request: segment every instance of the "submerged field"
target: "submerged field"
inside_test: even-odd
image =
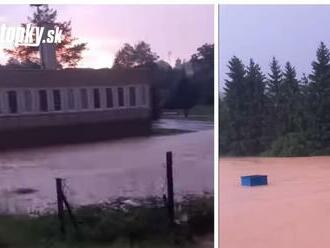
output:
[[[247,158],[220,158],[220,178],[219,183],[220,205],[220,247],[229,248],[243,247],[248,248],[292,248],[329,247],[330,241],[329,229],[330,225],[330,157],[273,158],[260,158],[251,157]],[[251,174],[268,174],[269,186],[251,187],[240,187],[240,176]]]
[[[88,144],[83,144],[31,149],[0,153],[0,212],[21,213],[40,211],[49,208],[56,209],[56,202],[55,177],[61,177],[65,179],[65,192],[71,205],[91,204],[105,201],[115,197],[127,197],[162,196],[166,189],[166,175],[165,164],[167,151],[173,151],[174,184],[176,195],[190,193],[213,192],[213,129],[207,129],[203,126],[201,131],[197,131],[197,126],[192,122],[187,123],[187,121],[176,123],[169,123],[159,123],[161,128],[169,126],[169,128],[193,130],[193,132],[183,133],[175,135],[167,135],[144,137],[138,137]]]
[[[100,142],[0,152],[0,247],[94,247],[116,247],[120,248],[137,247],[157,247],[168,248],[179,243],[178,247],[211,248],[213,243],[213,123],[187,120],[162,120],[155,123],[155,130],[165,130],[166,132],[155,135]],[[81,232],[81,239],[76,239],[71,235],[63,242],[60,236],[57,215],[55,177],[64,178],[64,193],[73,209]],[[167,211],[163,197],[166,192],[165,155],[167,151],[173,151],[173,168],[175,199],[177,205],[176,212],[179,223],[175,230],[169,228]],[[132,211],[127,211],[126,207],[120,210],[108,207],[108,203],[120,201],[132,203]],[[156,205],[136,204],[136,199],[150,199],[160,199]],[[181,201],[192,194],[201,198],[197,201],[191,197],[187,208]]]

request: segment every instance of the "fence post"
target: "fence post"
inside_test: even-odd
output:
[[[173,167],[172,152],[170,151],[169,150],[166,154],[166,163],[167,183],[167,198],[168,196],[167,203],[169,217],[170,225],[174,225],[174,215],[175,217],[174,208],[174,197],[173,178]]]
[[[60,232],[62,236],[62,238],[64,238],[66,230],[65,231],[64,214],[63,197],[62,180],[62,178],[56,178],[56,185],[57,201],[58,213],[58,217],[60,224]]]
[[[69,216],[74,227],[76,232],[77,238],[80,238],[80,234],[78,224],[76,219],[74,215],[70,205],[67,200],[65,195],[63,193],[62,198],[63,202],[67,209]]]

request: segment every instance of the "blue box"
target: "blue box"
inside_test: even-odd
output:
[[[241,185],[244,186],[257,186],[266,185],[268,184],[267,175],[251,175],[247,176],[241,176]]]

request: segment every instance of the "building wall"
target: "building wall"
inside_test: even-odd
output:
[[[150,92],[148,84],[137,84],[131,85],[127,84],[122,86],[111,86],[107,87],[103,86],[76,87],[42,88],[0,88],[0,131],[5,130],[29,127],[48,126],[73,125],[124,120],[145,119],[149,119],[150,111]],[[60,94],[61,109],[56,110],[54,100],[54,90],[58,90]],[[88,104],[87,108],[83,108],[82,94],[81,89],[87,90]],[[106,90],[111,88],[112,94],[112,106],[107,106],[107,99]],[[121,87],[123,89],[124,99],[124,106],[119,106],[119,94],[118,92]],[[94,89],[99,92],[100,107],[95,106],[96,99],[95,98]],[[73,97],[74,107],[70,109],[70,91],[73,92]],[[9,99],[11,94],[16,96],[17,109],[13,107],[13,98]],[[41,90],[47,95],[41,103]],[[131,90],[135,91],[135,97]]]

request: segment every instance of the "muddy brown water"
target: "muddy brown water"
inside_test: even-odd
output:
[[[254,157],[244,158],[220,158],[219,209],[220,237],[220,247],[231,248],[243,247],[248,248],[292,248],[329,247],[330,241],[329,229],[330,225],[330,157],[322,157],[278,158],[258,158]],[[256,187],[241,187],[240,182],[240,176],[253,174],[268,174],[269,185]]]

